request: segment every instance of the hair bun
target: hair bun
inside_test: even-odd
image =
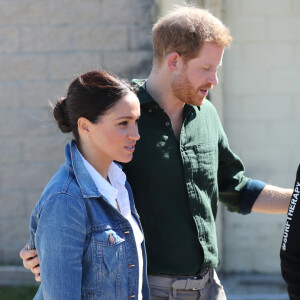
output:
[[[67,98],[63,97],[58,100],[56,104],[53,108],[53,114],[55,119],[56,119],[58,126],[63,133],[68,133],[72,131],[72,129],[69,123],[69,119],[67,114],[66,105]]]

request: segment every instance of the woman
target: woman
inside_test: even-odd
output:
[[[139,139],[137,121],[140,115],[139,102],[132,87],[125,81],[119,79],[115,76],[102,71],[91,71],[77,78],[71,83],[66,97],[58,101],[52,110],[61,132],[72,132],[75,138],[67,144],[65,150],[65,162],[46,186],[40,199],[33,210],[30,222],[30,234],[29,249],[36,249],[40,265],[41,285],[34,299],[143,299],[149,299],[148,285],[146,275],[145,248],[140,223],[134,205],[131,189],[121,168],[114,161],[128,163],[132,158],[136,143]]]

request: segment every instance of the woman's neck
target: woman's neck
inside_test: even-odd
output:
[[[95,169],[102,177],[108,181],[108,174],[109,168],[112,162],[113,161],[106,161],[100,157],[87,145],[81,145],[78,149],[82,155]]]

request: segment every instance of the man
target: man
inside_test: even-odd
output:
[[[244,167],[239,158],[230,150],[227,139],[215,109],[211,103],[205,100],[209,90],[218,83],[217,70],[222,63],[224,49],[230,45],[232,39],[228,30],[222,22],[206,11],[193,6],[179,6],[159,20],[153,27],[153,37],[154,57],[152,70],[147,80],[135,80],[141,105],[140,133],[142,138],[137,145],[132,162],[123,167],[133,189],[136,205],[141,218],[147,247],[148,271],[152,299],[227,299],[214,269],[219,265],[215,221],[219,197],[229,210],[245,214],[253,211],[275,213],[286,213],[292,191],[270,186],[260,181],[250,179],[244,176]],[[21,251],[24,265],[29,268],[35,265],[28,260],[29,252]]]
[[[296,300],[300,299],[300,237],[299,233],[300,225],[300,210],[299,206],[300,196],[299,198],[300,190],[300,164],[297,171],[296,178],[293,195],[292,195],[287,215],[286,225],[285,226],[281,248],[280,254],[281,260],[281,268],[283,277],[287,283],[288,291],[290,300]]]

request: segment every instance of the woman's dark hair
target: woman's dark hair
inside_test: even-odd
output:
[[[103,115],[119,101],[120,99],[131,91],[135,93],[134,89],[127,80],[118,78],[116,75],[103,71],[90,71],[80,76],[73,80],[68,89],[67,96],[58,100],[56,104],[53,108],[53,114],[61,131],[65,133],[73,132],[76,142],[80,144],[77,122],[80,117],[84,117],[93,123],[97,123],[102,115]]]

